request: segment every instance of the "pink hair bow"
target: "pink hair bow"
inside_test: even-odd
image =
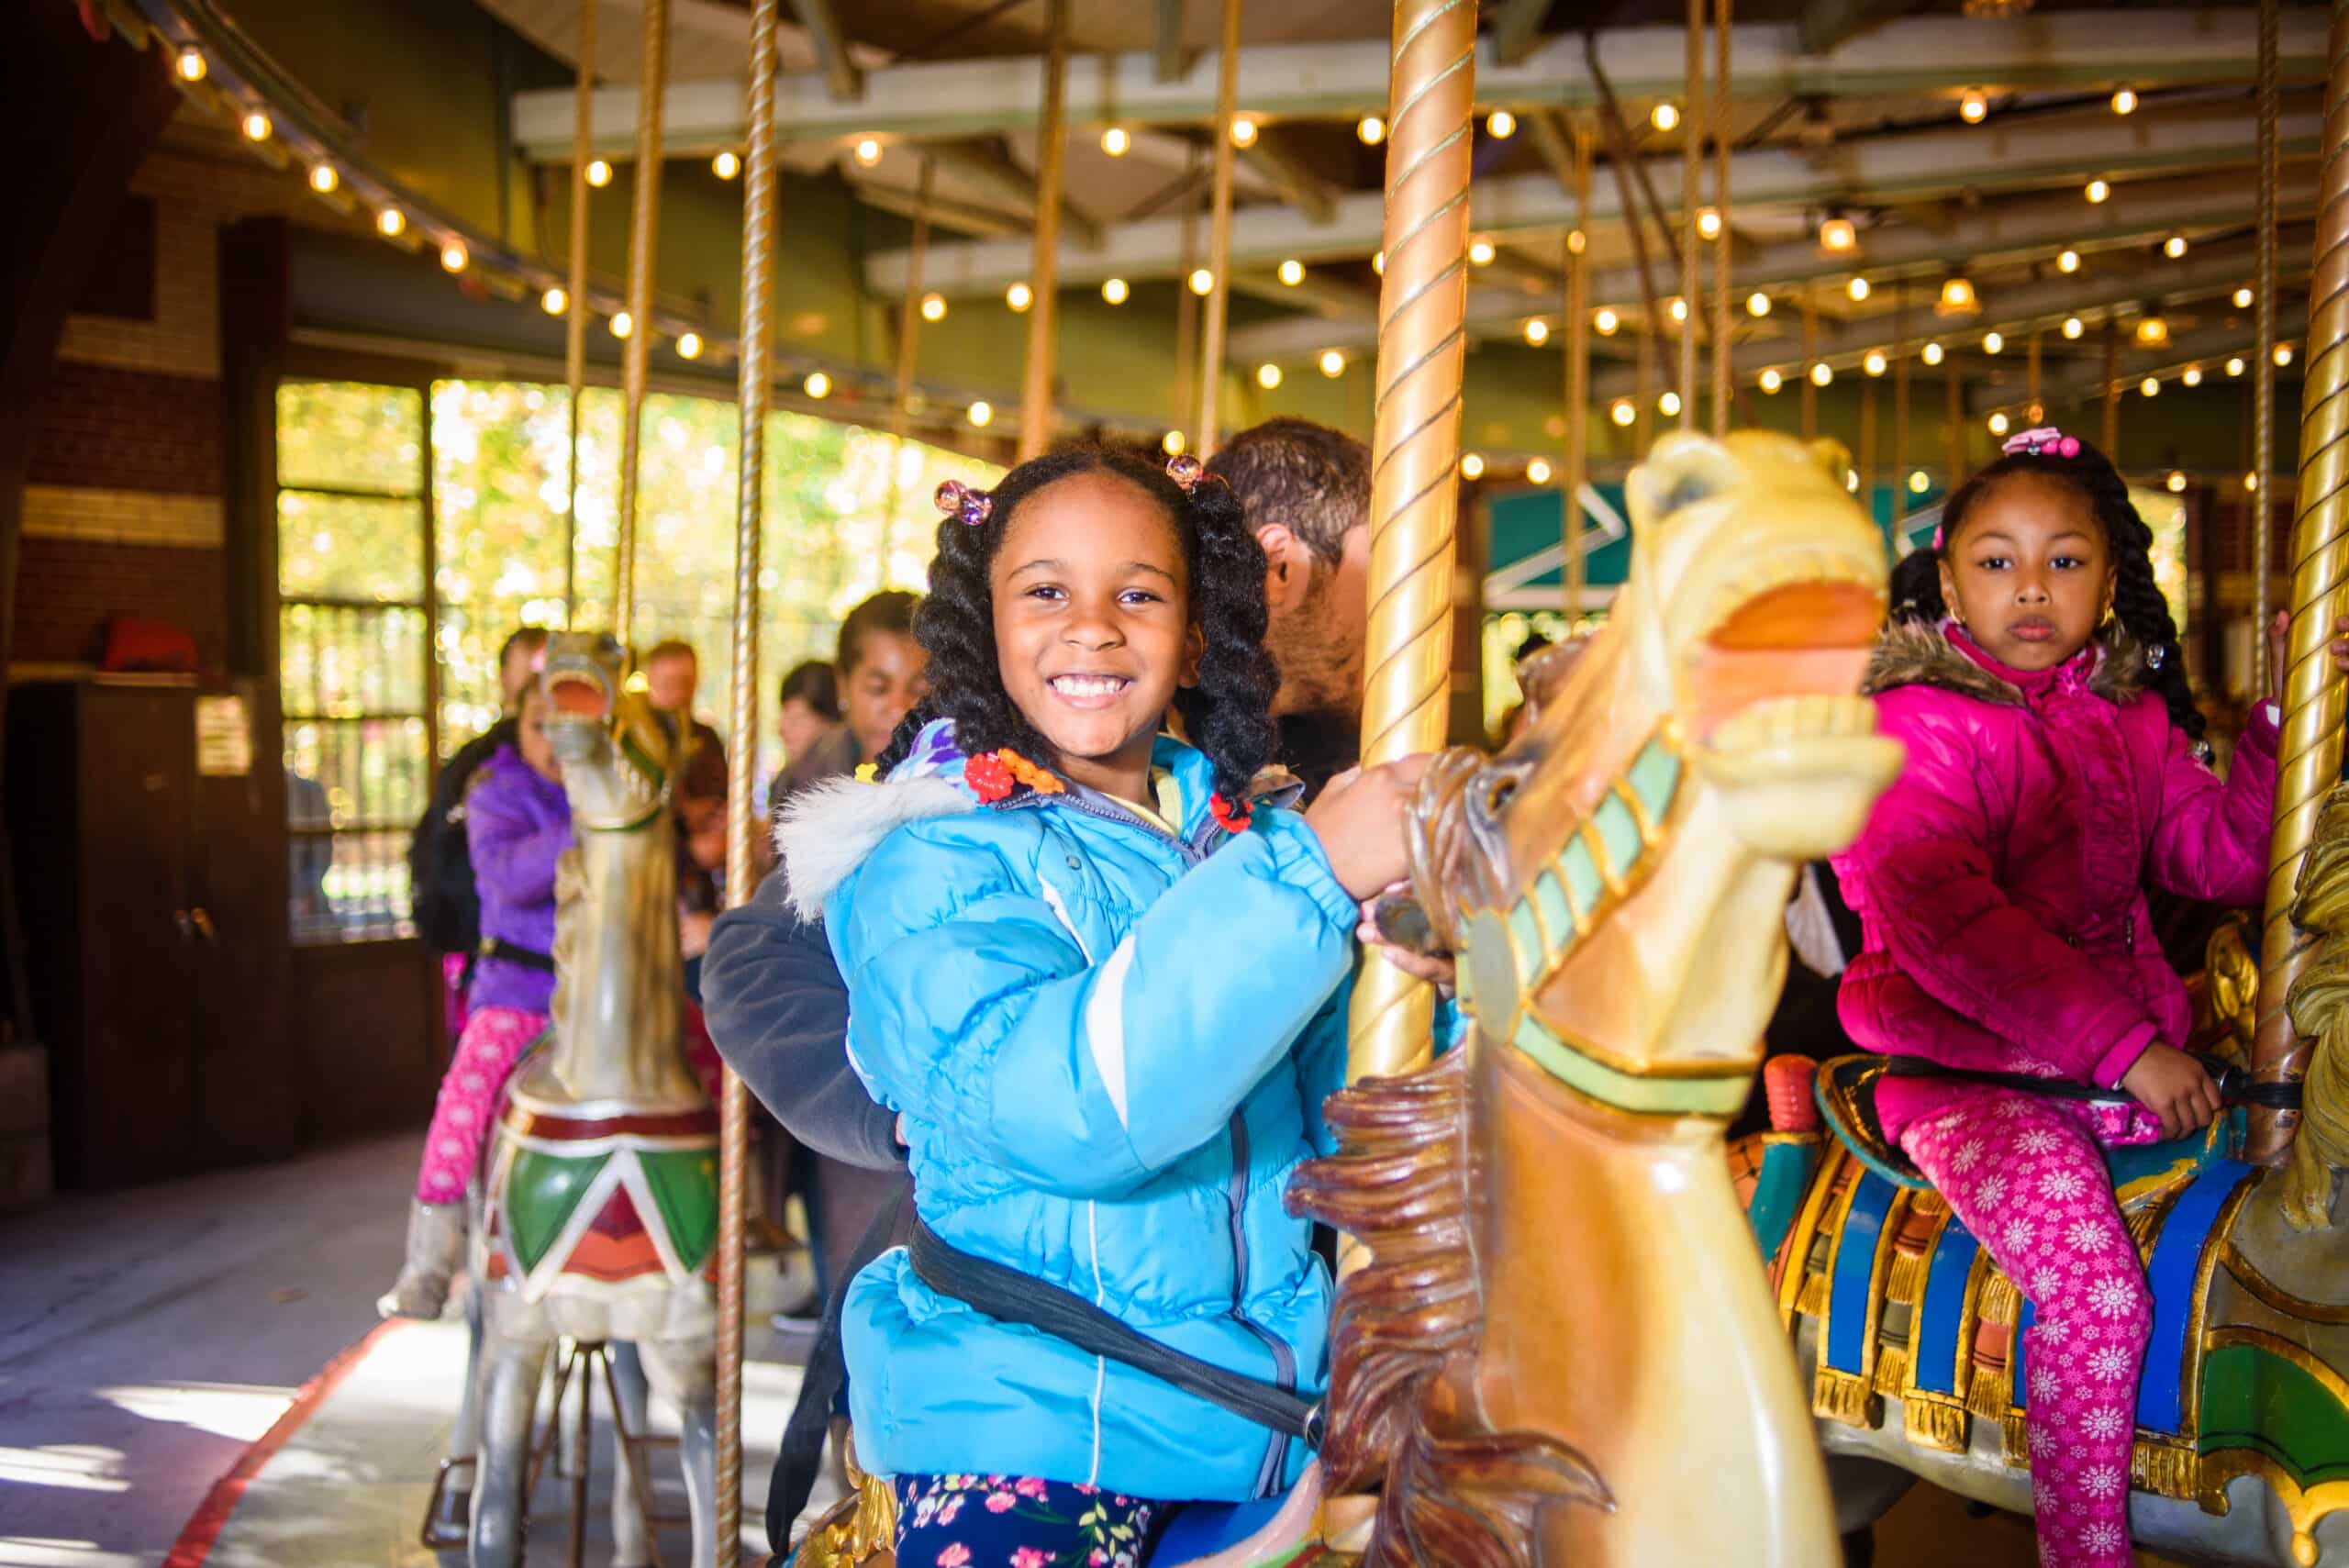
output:
[[[2054,456],[2068,459],[2076,458],[2082,444],[2075,438],[2064,435],[2057,428],[2044,427],[2018,433],[2007,439],[2002,448],[2003,454],[2010,455]]]
[[[992,508],[992,498],[987,493],[956,480],[947,480],[939,485],[934,494],[935,503],[942,513],[968,526],[983,526],[988,521]]]

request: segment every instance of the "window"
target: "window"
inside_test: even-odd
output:
[[[416,387],[288,380],[277,393],[280,662],[290,842],[292,932],[298,944],[400,938],[410,933],[407,839],[429,797],[433,707],[427,563],[430,550],[424,394]]]

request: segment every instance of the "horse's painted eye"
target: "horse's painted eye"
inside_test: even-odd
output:
[[[1506,810],[1518,790],[1519,781],[1513,777],[1504,777],[1495,781],[1487,786],[1485,801],[1486,810],[1497,817]]]

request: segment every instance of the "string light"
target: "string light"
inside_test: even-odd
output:
[[[1823,361],[1813,364],[1809,372],[1809,378],[1813,384],[1822,388],[1831,384],[1833,379],[1833,372],[1831,366]]]
[[[1275,389],[1282,384],[1283,374],[1278,365],[1268,361],[1259,365],[1255,377],[1259,386],[1267,391]]]
[[[1920,350],[1920,357],[1926,365],[1934,366],[1941,364],[1944,357],[1943,347],[1937,341],[1927,341]]]
[[[821,400],[827,397],[831,388],[831,380],[821,369],[809,372],[803,381],[803,392],[811,399]]]
[[[2157,377],[2148,375],[2141,382],[2139,390],[2143,395],[2149,398],[2157,395],[2161,389],[2161,384]]]
[[[712,171],[720,181],[730,181],[737,177],[742,167],[740,156],[730,150],[722,150],[712,159]]]
[[[1637,417],[1636,410],[1629,399],[1619,399],[1610,406],[1609,417],[1618,428],[1627,428],[1633,424]]]
[[[1860,477],[1856,470],[1847,468],[1844,481],[1847,491],[1855,495],[1859,489]]]
[[[1990,415],[1987,421],[1987,428],[1993,435],[2003,436],[2008,432],[2010,423],[2008,416],[2001,411]]]
[[[613,178],[612,165],[605,159],[597,158],[588,162],[584,174],[585,181],[590,186],[600,189],[608,185]]]
[[[1528,321],[1523,329],[1526,341],[1531,345],[1538,347],[1545,343],[1549,336],[1549,328],[1545,320],[1537,317]]]
[[[1863,367],[1868,376],[1876,377],[1884,374],[1887,367],[1887,356],[1881,350],[1870,350],[1864,359]]]
[[[307,183],[312,190],[321,195],[331,195],[339,189],[340,183],[339,172],[331,164],[318,163],[310,168]]]
[[[1205,296],[1213,292],[1215,281],[1211,269],[1202,267],[1194,270],[1189,275],[1186,284],[1195,295]]]
[[[1100,144],[1103,151],[1111,158],[1123,157],[1130,148],[1130,138],[1129,132],[1120,127],[1111,126],[1103,132]]]
[[[616,338],[624,339],[630,336],[634,325],[631,314],[625,309],[611,316],[608,325],[611,334]]]
[[[2002,334],[1995,329],[1985,334],[1982,342],[1984,353],[1995,355],[2002,351],[2005,341]]]
[[[1113,276],[1104,281],[1101,289],[1102,296],[1106,302],[1113,306],[1123,305],[1130,295],[1130,289],[1126,280]]]
[[[2259,487],[2258,474],[2254,472],[2247,472],[2243,478],[2243,487],[2248,492],[2256,492]]]
[[[396,238],[406,231],[406,220],[403,212],[395,207],[386,207],[379,212],[376,222],[379,232],[386,238]]]
[[[1382,249],[1375,252],[1372,264],[1375,273],[1383,277],[1386,266],[1384,250]]]
[[[2172,494],[2181,494],[2188,488],[2188,476],[2181,471],[2172,471],[2165,481],[2165,486]]]
[[[1620,324],[1619,316],[1612,308],[1602,306],[1593,316],[1593,326],[1595,330],[1603,336],[1611,336],[1618,330]]]
[[[2293,350],[2289,345],[2278,344],[2274,351],[2274,363],[2279,368],[2290,366],[2293,359]]]
[[[1587,238],[1583,229],[1575,228],[1568,231],[1565,241],[1566,250],[1570,255],[1578,257],[1584,254],[1586,249]]]
[[[2173,235],[2166,239],[2164,246],[2164,252],[2171,260],[2180,260],[2187,252],[2189,244],[2183,235]]]
[[[1968,124],[1979,124],[1987,117],[1988,107],[1987,96],[1979,90],[1968,89],[1962,95],[1960,106],[1961,117]]]
[[[975,428],[985,428],[990,424],[994,417],[994,410],[991,404],[981,398],[971,403],[967,410],[968,420]]]
[[[1719,210],[1710,206],[1700,209],[1696,225],[1700,238],[1707,240],[1718,239],[1722,228],[1722,222]]]
[[[1472,451],[1463,455],[1460,461],[1460,472],[1464,478],[1473,481],[1481,477],[1485,471],[1485,462],[1480,454]]]
[[[193,46],[183,48],[177,55],[174,63],[175,72],[182,81],[191,83],[201,82],[208,75],[208,64],[204,55]]]
[[[1666,101],[1656,104],[1650,114],[1651,123],[1657,131],[1668,133],[1676,128],[1680,121],[1680,112],[1674,103]]]
[[[2111,95],[2110,106],[2116,115],[2125,116],[2133,112],[2138,106],[2138,96],[2131,88],[2121,87]]]
[[[1486,128],[1489,134],[1497,139],[1505,139],[1513,135],[1517,124],[1514,115],[1505,108],[1494,110],[1487,118]]]
[[[1489,239],[1480,237],[1471,241],[1468,250],[1468,258],[1473,264],[1482,266],[1491,264],[1497,254],[1497,248]]]
[[[1686,298],[1675,296],[1670,301],[1669,313],[1675,323],[1685,323],[1688,317],[1689,307]]]
[[[1385,139],[1386,132],[1386,123],[1382,117],[1369,114],[1359,120],[1355,128],[1358,139],[1364,145],[1374,146],[1380,144]]]
[[[1776,368],[1766,368],[1759,374],[1758,383],[1761,390],[1767,395],[1776,395],[1783,386],[1783,374]]]
[[[2190,388],[2199,386],[2203,379],[2203,373],[2199,366],[2188,366],[2181,373],[2181,384]]]
[[[2081,263],[2080,254],[2075,250],[2067,249],[2059,254],[2056,262],[2059,272],[2067,274],[2076,273]]]
[[[1230,134],[1233,146],[1243,150],[1252,147],[1258,139],[1259,128],[1254,120],[1244,117],[1236,117],[1232,122]]]
[[[1920,495],[1926,494],[1930,488],[1930,478],[1924,470],[1912,471],[1908,481],[1908,486],[1911,493]]]
[[[462,240],[451,239],[444,242],[440,253],[440,261],[445,271],[453,273],[462,272],[469,263],[469,253]]]
[[[1666,417],[1676,417],[1681,411],[1682,400],[1677,391],[1666,389],[1659,397],[1658,406],[1661,412]]]
[[[1748,295],[1745,305],[1749,314],[1757,318],[1769,316],[1772,308],[1772,300],[1766,293],[1757,290]]]
[[[2077,340],[2083,336],[2085,328],[2084,322],[2076,315],[2066,318],[2061,328],[2063,338],[2071,340]]]
[[[1006,296],[1007,306],[1015,313],[1024,313],[1032,306],[1034,295],[1031,288],[1026,282],[1015,282],[1007,288]]]
[[[241,123],[242,133],[250,140],[256,143],[268,141],[274,130],[271,118],[265,112],[256,109],[246,114]]]
[[[932,323],[941,321],[948,312],[948,305],[941,294],[932,292],[925,295],[919,304],[919,312],[924,320]]]
[[[689,330],[681,334],[676,340],[675,349],[680,357],[689,361],[698,359],[703,351],[704,341],[698,333]]]
[[[1969,316],[1979,312],[1979,300],[1977,293],[1970,279],[1961,275],[1949,277],[1944,280],[1935,306],[1935,315],[1945,317]]]
[[[2245,361],[2241,357],[2230,357],[2225,366],[2226,373],[2231,377],[2239,377],[2243,374],[2246,368]]]
[[[1169,456],[1179,456],[1186,449],[1187,442],[1184,432],[1178,428],[1170,428],[1164,434],[1160,444],[1163,451]]]
[[[1856,226],[1849,218],[1838,217],[1824,220],[1820,226],[1819,238],[1820,248],[1829,253],[1846,253],[1855,250],[1857,242]]]
[[[2149,314],[2140,318],[2134,329],[2135,339],[2142,346],[2157,347],[2167,342],[2170,335],[2166,319],[2156,314]]]
[[[1537,485],[1548,484],[1553,474],[1553,469],[1547,461],[1538,457],[1530,461],[1527,467],[1527,477],[1530,483]]]
[[[1346,367],[1346,359],[1341,351],[1333,348],[1322,351],[1319,358],[1319,367],[1325,377],[1335,379],[1342,374]]]
[[[864,137],[856,141],[852,154],[858,164],[868,168],[876,165],[882,157],[883,148],[877,138]]]
[[[1280,264],[1276,273],[1283,285],[1294,287],[1302,283],[1306,274],[1306,270],[1302,262],[1293,258],[1285,260]]]
[[[2090,181],[2086,187],[2085,193],[2087,200],[2091,204],[2100,204],[2106,201],[2110,194],[2110,183],[2100,177]]]
[[[1865,276],[1854,275],[1847,284],[1847,294],[1854,302],[1864,302],[1868,298],[1872,291],[1868,281]]]
[[[567,311],[569,301],[566,291],[559,286],[551,286],[542,293],[540,303],[543,311],[550,316],[562,316]]]

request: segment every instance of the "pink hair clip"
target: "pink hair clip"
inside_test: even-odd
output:
[[[1181,454],[1170,458],[1165,466],[1167,476],[1187,494],[1193,492],[1205,473],[1204,465],[1197,457],[1187,454]]]
[[[942,513],[968,526],[978,527],[986,524],[991,514],[992,499],[989,494],[954,480],[941,482],[934,493],[934,501]]]
[[[1932,538],[1931,548],[1937,553],[1944,548],[1944,530],[1943,526],[1937,524]]]
[[[2044,426],[2010,436],[2004,443],[2001,450],[2007,455],[2054,456],[2067,459],[2078,457],[2082,444],[2075,438],[2065,435],[2055,428]]]

